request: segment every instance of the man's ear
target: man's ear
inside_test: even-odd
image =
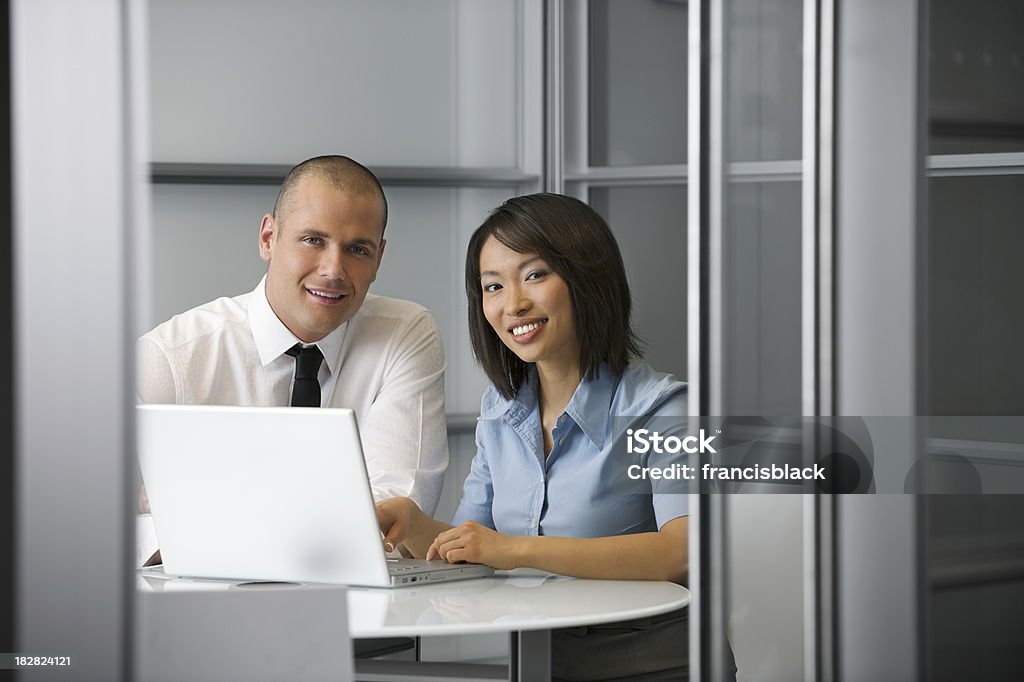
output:
[[[274,241],[278,227],[272,215],[268,213],[262,218],[259,234],[259,250],[260,256],[264,261],[269,263],[271,258]]]
[[[386,240],[382,238],[380,242],[377,255],[377,259],[376,266],[374,269],[373,276],[371,280],[370,279],[371,283],[375,281],[381,264],[384,252],[386,245]]]

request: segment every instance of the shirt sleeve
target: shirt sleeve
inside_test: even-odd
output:
[[[142,403],[159,404],[173,404],[177,402],[177,392],[173,372],[169,358],[162,347],[153,339],[148,336],[144,336],[137,340],[137,368],[138,374],[137,381],[138,401]]]
[[[446,365],[440,333],[432,316],[424,310],[409,325],[405,325],[390,348],[382,384],[359,426],[367,456],[368,473],[375,498],[379,500],[399,496],[410,496],[428,514],[432,515],[439,501],[444,474],[448,464],[448,451],[444,396],[444,373]]]
[[[679,517],[688,516],[689,508],[688,482],[679,480],[659,479],[652,482],[652,501],[657,525],[659,529],[669,521]],[[686,392],[684,391],[676,394],[660,405],[650,416],[648,428],[666,437],[671,436],[685,437],[688,425]],[[686,453],[672,454],[652,454],[647,462],[648,467],[667,468],[675,464],[688,464]]]
[[[451,522],[453,526],[471,520],[495,530],[492,512],[493,506],[493,486],[487,452],[481,444],[479,433],[481,427],[478,423],[476,440],[477,451],[472,461],[470,472],[464,482],[462,496]]]

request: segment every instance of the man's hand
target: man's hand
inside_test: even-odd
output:
[[[380,529],[384,537],[384,547],[387,552],[392,552],[398,545],[404,541],[409,531],[413,515],[419,509],[413,500],[406,497],[395,497],[376,503],[376,511]]]
[[[514,554],[516,538],[504,535],[473,521],[467,521],[438,535],[429,548],[425,557],[429,560],[439,558],[451,563],[468,562],[485,564],[498,569],[511,569],[517,566]]]

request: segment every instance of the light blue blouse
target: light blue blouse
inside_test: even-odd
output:
[[[462,499],[452,521],[453,526],[470,519],[508,535],[545,535],[569,537],[601,537],[658,530],[668,520],[688,514],[685,484],[662,485],[655,491],[648,480],[634,481],[627,478],[628,465],[658,466],[655,455],[638,455],[626,453],[627,429],[649,428],[665,435],[686,431],[686,384],[642,364],[629,367],[620,378],[607,371],[581,382],[553,430],[554,446],[545,461],[535,370],[514,400],[503,399],[492,385],[483,396],[476,434],[477,453],[463,488]]]

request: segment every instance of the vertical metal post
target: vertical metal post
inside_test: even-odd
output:
[[[0,336],[0,403],[9,407],[0,413],[0,516],[0,547],[14,547],[16,528],[15,419],[14,373],[16,365],[14,357],[13,288],[12,214],[11,209],[12,175],[10,142],[11,138],[11,107],[10,2],[0,4],[0,31],[8,48],[0,58],[0,131],[4,135],[0,140],[0,206],[4,206],[0,226],[0,269],[4,274],[0,296],[0,319],[4,323]],[[17,559],[9,550],[0,556],[0,648],[5,652],[14,652],[14,642],[17,587],[15,581]]]
[[[544,170],[544,191],[560,193],[564,191],[563,133],[564,129],[564,0],[545,0],[545,95]]]
[[[133,231],[142,229],[138,200],[148,176],[139,155],[135,79],[131,66],[138,44],[131,39],[138,3],[131,0],[16,0],[11,6],[12,138],[13,142],[16,396],[17,542],[17,651],[72,656],[75,678],[118,680],[131,675],[132,504],[129,458],[134,440],[131,406],[137,254]],[[67,669],[32,670],[31,679],[67,679]]]
[[[829,415],[833,413],[833,319],[834,261],[834,100],[835,0],[804,0],[803,142],[802,229],[803,266],[802,337],[802,404],[804,415]]]
[[[561,104],[562,114],[558,122],[561,132],[561,190],[585,202],[589,202],[590,183],[578,179],[565,184],[565,177],[573,176],[577,177],[588,172],[590,164],[590,131],[593,127],[592,117],[600,113],[591,109],[590,104],[593,100],[595,81],[602,77],[593,70],[598,67],[591,62],[592,12],[589,0],[562,0],[563,7],[561,45],[563,87]]]
[[[523,631],[510,633],[509,659],[510,660],[509,677],[510,682],[549,682],[551,677],[551,633],[546,629],[536,631]]]
[[[544,103],[546,95],[545,90],[545,11],[544,0],[524,0],[518,3],[517,15],[519,40],[516,41],[516,67],[519,110],[517,125],[517,166],[524,174],[536,176],[537,180],[520,184],[516,191],[523,194],[544,190],[543,178],[546,155],[543,136],[546,125]]]
[[[705,277],[702,272],[706,259],[703,252],[705,225],[704,211],[706,200],[703,178],[705,174],[703,147],[705,109],[703,88],[706,66],[703,51],[704,20],[706,12],[705,0],[690,0],[688,15],[688,158],[688,205],[687,238],[688,253],[687,276],[688,317],[687,324],[689,415],[691,422],[698,421],[707,402],[704,393],[706,371],[703,352],[707,345],[702,322],[705,316],[706,296],[702,284]],[[689,607],[689,655],[691,678],[701,681],[704,668],[702,624],[706,607],[702,586],[707,577],[701,561],[702,540],[702,485],[691,485],[691,491],[699,494],[689,498],[688,579],[692,597]]]
[[[922,291],[925,162],[926,102],[923,98],[927,48],[922,0],[865,0],[838,3],[836,19],[836,245],[835,408],[836,414],[899,417],[869,424],[877,468],[908,472],[922,446],[912,416],[923,413]],[[836,674],[839,679],[921,679],[923,672],[923,615],[927,587],[923,575],[922,522],[919,501],[911,496],[897,495],[841,495],[836,498]]]
[[[723,413],[721,358],[721,247],[724,218],[724,34],[724,0],[691,0],[689,6],[688,183],[688,364],[691,420]],[[721,496],[710,494],[702,481],[690,507],[689,578],[694,597],[691,603],[690,666],[695,680],[715,680],[723,677],[725,621],[727,616],[725,506]]]
[[[833,396],[834,186],[835,0],[805,0],[804,7],[802,235],[802,409],[805,416],[833,415]],[[803,500],[804,680],[831,680],[835,678],[834,664],[833,589],[833,496],[818,494],[812,481],[805,487]],[[805,465],[811,465],[820,455],[821,434],[817,424],[809,424],[805,431],[804,449]]]

